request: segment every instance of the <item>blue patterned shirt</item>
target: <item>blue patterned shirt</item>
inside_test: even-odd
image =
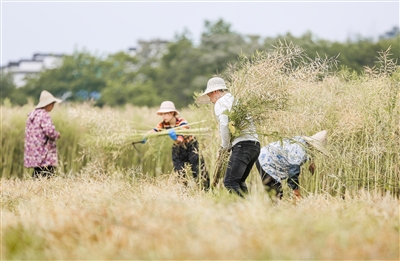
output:
[[[305,163],[308,158],[306,148],[306,141],[302,138],[300,136],[296,136],[291,139],[284,139],[281,141],[274,142],[269,144],[261,149],[260,154],[258,159],[261,166],[263,170],[277,181],[280,182],[285,179],[293,176],[300,173],[300,169],[301,165]]]

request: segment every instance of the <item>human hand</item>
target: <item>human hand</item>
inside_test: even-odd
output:
[[[132,142],[133,145],[138,144],[145,144],[147,142],[147,138],[142,138],[144,139]]]
[[[313,162],[311,162],[309,166],[309,170],[311,173],[313,175],[316,168],[315,163]]]
[[[171,139],[175,141],[176,139],[177,141],[177,135],[174,129],[170,129],[168,132]]]

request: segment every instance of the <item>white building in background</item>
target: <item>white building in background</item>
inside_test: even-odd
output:
[[[51,54],[35,53],[31,60],[23,59],[17,62],[9,62],[8,65],[1,67],[1,71],[5,74],[9,73],[13,76],[13,80],[16,87],[19,88],[25,85],[27,76],[33,76],[38,74],[44,70],[53,69],[62,65],[63,54]],[[128,54],[138,57],[139,61],[135,66],[134,70],[139,70],[141,66],[148,64],[154,67],[159,65],[160,60],[167,51],[168,41],[158,39],[154,39],[149,41],[145,41],[139,40],[137,43],[137,47],[132,47],[127,50]]]
[[[2,72],[5,74],[10,73],[13,77],[13,82],[18,89],[26,84],[26,77],[28,76],[37,74],[44,70],[53,69],[58,67],[62,65],[62,59],[63,55],[49,54],[42,54],[38,53],[34,54],[31,60],[23,59],[17,62],[9,62],[8,65],[1,67]]]

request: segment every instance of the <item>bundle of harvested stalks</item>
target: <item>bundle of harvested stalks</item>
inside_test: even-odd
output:
[[[157,132],[147,132],[140,134],[142,133],[137,132],[132,135],[132,139],[134,143],[141,142],[148,139],[164,136],[169,135],[169,130],[171,129],[168,129]],[[183,128],[186,126],[180,126],[175,128],[174,129],[176,134],[179,135],[205,135],[209,133],[210,133],[211,129],[209,128],[195,128],[189,129]]]
[[[213,179],[211,185],[212,187],[216,187],[221,179],[223,178],[224,174],[225,173],[228,166],[228,161],[230,152],[229,152],[226,150],[220,150],[217,157],[214,170],[212,174]]]
[[[126,151],[132,149],[132,144],[141,142],[159,137],[164,137],[169,134],[168,130],[164,130],[159,132],[150,132],[147,130],[138,130],[133,127],[140,124],[125,120],[114,111],[103,109],[101,111],[88,107],[80,110],[74,109],[69,109],[69,116],[73,118],[79,117],[82,123],[87,129],[89,134],[84,141],[85,147],[89,148],[86,153],[93,152],[97,155],[104,153],[111,155],[112,160],[116,158]],[[194,128],[186,129],[185,126],[181,126],[174,129],[177,135],[205,135],[210,132],[210,128]],[[191,126],[198,124],[192,122]]]
[[[274,111],[285,110],[289,100],[290,99],[288,89],[291,85],[301,81],[314,82],[319,80],[328,75],[330,71],[337,63],[336,57],[323,59],[319,57],[313,60],[305,53],[303,49],[290,43],[283,42],[279,42],[271,52],[256,52],[251,57],[241,54],[238,63],[230,66],[230,72],[228,75],[227,86],[229,90],[235,98],[235,103],[229,113],[230,127],[233,139],[240,135],[242,130],[247,129],[248,125],[251,121],[258,125],[262,125],[265,119],[269,117],[269,112]]]
[[[250,58],[244,54],[240,54],[238,63],[230,66],[226,83],[228,90],[235,96],[235,101],[230,111],[226,112],[229,119],[229,128],[231,135],[231,141],[243,134],[244,131],[248,132],[253,123],[256,128],[255,132],[259,135],[271,135],[267,133],[261,133],[259,130],[272,111],[276,111],[285,110],[290,99],[288,89],[292,85],[300,81],[313,82],[317,81],[328,75],[330,71],[337,63],[336,57],[323,59],[319,57],[315,59],[309,58],[302,48],[291,43],[279,42],[271,52],[255,52]],[[226,164],[227,157],[217,160],[214,172],[214,179],[224,176],[221,172]],[[274,136],[280,136],[271,130]],[[217,184],[216,180],[213,184]]]

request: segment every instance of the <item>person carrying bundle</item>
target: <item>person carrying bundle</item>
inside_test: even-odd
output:
[[[232,109],[235,99],[233,95],[229,92],[224,80],[219,77],[212,77],[207,83],[206,90],[196,99],[196,103],[200,104],[207,103],[214,103],[214,111],[219,123],[219,130],[221,137],[221,146],[218,153],[223,153],[231,151],[224,179],[224,185],[230,193],[234,193],[243,198],[248,191],[246,180],[253,166],[257,159],[260,152],[260,145],[254,124],[250,118],[248,127],[241,131],[240,135],[236,137],[232,137],[229,128],[229,124],[230,120],[228,114]]]
[[[164,120],[149,132],[159,132],[163,130],[169,130],[169,136],[174,142],[172,149],[172,158],[174,170],[178,173],[181,178],[186,178],[185,164],[189,164],[194,178],[197,182],[200,174],[202,189],[208,190],[210,183],[209,177],[203,157],[199,154],[199,144],[195,137],[191,135],[185,136],[177,134],[174,128],[183,128],[188,129],[190,128],[186,120],[182,117],[178,117],[179,112],[177,111],[173,102],[169,101],[163,101],[157,113]]]

